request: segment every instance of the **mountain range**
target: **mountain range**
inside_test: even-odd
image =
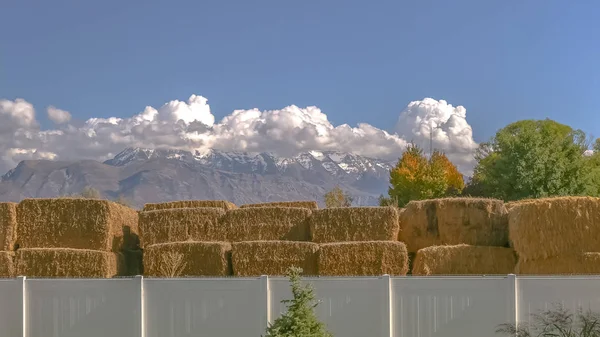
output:
[[[17,202],[24,198],[37,197],[55,197],[81,193],[87,187],[93,187],[108,199],[125,198],[133,207],[140,207],[147,203],[192,199],[228,200],[239,205],[249,203],[300,200],[316,200],[324,207],[324,194],[336,186],[348,192],[354,199],[353,205],[377,205],[379,195],[386,195],[389,182],[389,171],[395,163],[383,160],[356,155],[350,153],[309,151],[292,157],[279,157],[269,153],[228,152],[212,150],[204,154],[178,150],[127,148],[111,159],[102,162],[90,160],[72,161],[29,160],[22,162],[2,176],[0,183],[0,200]]]

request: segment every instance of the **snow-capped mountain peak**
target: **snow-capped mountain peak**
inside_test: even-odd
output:
[[[213,149],[206,153],[192,153],[188,151],[180,150],[151,149],[139,148],[128,148],[119,153],[112,159],[105,161],[105,164],[116,166],[126,166],[132,163],[150,160],[177,160],[227,171],[251,173],[283,172],[294,166],[298,166],[305,170],[323,170],[333,175],[359,175],[369,171],[377,175],[386,174],[394,165],[388,161],[361,156],[349,153],[330,151],[312,151],[304,152],[292,157],[279,157],[267,152],[258,153],[240,152],[228,152]]]

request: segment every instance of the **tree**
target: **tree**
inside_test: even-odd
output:
[[[131,208],[132,207],[132,203],[125,197],[123,195],[119,195],[119,196],[115,201],[115,203],[122,204],[120,205],[126,206]]]
[[[353,199],[348,193],[343,191],[339,186],[337,186],[325,194],[325,202],[327,208],[340,207],[350,207],[352,203]]]
[[[585,133],[567,126],[547,119],[545,120],[523,120],[510,124],[497,132],[490,142],[481,144],[476,153],[477,164],[475,168],[473,178],[467,190],[473,191],[481,196],[491,197],[509,201],[530,198],[571,195],[579,195],[592,193],[588,185],[593,167],[600,167],[593,162],[594,158],[587,158],[583,155],[587,148]]]
[[[91,199],[100,199],[101,197],[100,192],[97,190],[89,186],[86,186],[82,191],[80,195],[82,198]]]
[[[317,319],[313,309],[319,304],[315,299],[311,285],[301,286],[300,276],[302,269],[293,267],[288,270],[288,275],[291,285],[293,296],[293,300],[284,300],[281,302],[287,304],[287,312],[283,314],[272,323],[267,329],[265,337],[331,337],[332,335],[325,329],[325,325]]]
[[[446,156],[442,152],[434,151],[429,159],[425,157],[423,150],[414,144],[410,144],[399,160],[397,164],[390,172],[390,182],[391,186],[388,191],[390,199],[384,198],[380,198],[380,204],[389,204],[392,199],[398,200],[398,207],[404,207],[410,200],[419,200],[458,195],[464,189],[464,183],[462,175]]]

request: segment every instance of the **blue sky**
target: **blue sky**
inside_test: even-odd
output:
[[[476,141],[486,140],[499,128],[517,119],[549,117],[599,136],[600,48],[600,2],[544,0],[510,1],[217,1],[99,1],[4,1],[1,21],[0,98],[9,99],[23,98],[35,106],[38,120],[46,127],[49,123],[43,111],[49,104],[68,111],[77,119],[93,117],[128,116],[141,112],[147,105],[158,107],[173,99],[186,101],[192,93],[206,97],[214,115],[219,119],[237,109],[279,109],[291,104],[301,106],[318,105],[334,125],[364,122],[385,130],[392,129],[400,113],[409,102],[429,97],[465,107]]]

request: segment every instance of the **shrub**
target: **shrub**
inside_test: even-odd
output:
[[[287,312],[283,314],[272,323],[267,329],[265,337],[333,337],[325,328],[324,324],[318,320],[314,312],[314,308],[319,304],[315,299],[312,287],[309,285],[301,286],[300,280],[301,268],[291,267],[288,271],[288,275],[291,285],[293,296],[293,300],[283,300],[282,303],[287,303]]]
[[[589,310],[584,312],[581,308],[575,314],[571,313],[561,305],[557,303],[554,308],[543,311],[539,314],[534,315],[531,323],[527,324],[501,324],[495,332],[509,336],[524,337],[542,336],[563,337],[600,337],[600,315]]]

